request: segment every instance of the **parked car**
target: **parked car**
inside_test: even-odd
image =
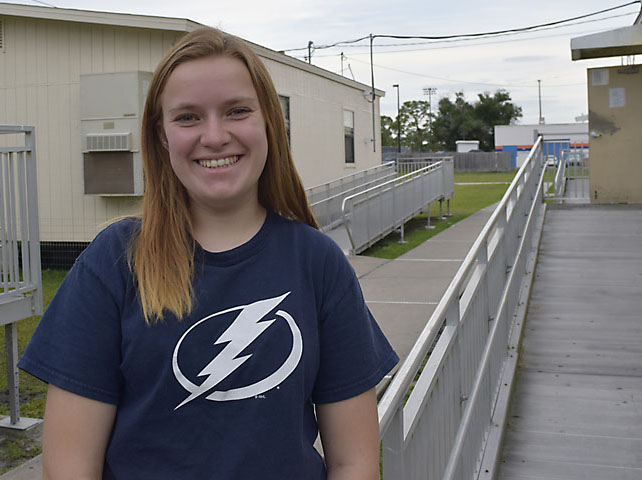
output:
[[[581,154],[577,153],[569,153],[566,158],[566,163],[567,167],[582,166],[583,166],[583,159]]]

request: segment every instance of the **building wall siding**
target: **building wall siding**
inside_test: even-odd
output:
[[[286,65],[264,58],[264,62],[272,77],[279,94],[290,98],[291,146],[294,160],[306,188],[338,178],[381,163],[381,152],[379,148],[373,153],[372,143],[367,143],[363,140],[372,137],[372,118],[371,105],[365,98],[362,90],[335,82],[302,70],[296,70]],[[343,110],[354,111],[355,127],[355,164],[345,164],[343,116]]]
[[[0,124],[22,124],[36,126],[38,170],[40,231],[42,241],[59,242],[89,242],[112,218],[139,213],[140,197],[103,197],[84,194],[83,164],[80,122],[79,87],[81,74],[136,71],[153,71],[164,54],[184,32],[156,30],[22,17],[0,16],[4,23],[5,49],[0,55]],[[367,102],[360,89],[263,57],[274,79],[278,93],[290,97],[291,137],[294,158],[306,188],[381,163],[381,152],[372,152],[372,144],[363,140],[372,136],[371,104]],[[347,167],[344,162],[343,109],[355,111],[355,164]]]
[[[85,195],[82,163],[79,104],[79,80],[81,74],[140,70],[151,71],[181,33],[14,17],[3,17],[5,29],[6,47],[0,58],[0,123],[34,125],[36,130],[38,169],[40,231],[42,241],[89,241],[111,218],[137,213],[140,208],[140,199],[133,197],[102,197]]]

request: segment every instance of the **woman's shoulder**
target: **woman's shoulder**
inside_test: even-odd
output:
[[[132,242],[140,228],[140,218],[136,217],[126,217],[110,224],[100,231],[79,257],[80,261],[96,265],[112,264],[127,260],[127,254]]]
[[[351,269],[345,254],[333,239],[318,229],[300,222],[279,217],[277,225],[273,230],[275,232],[274,239],[275,248],[288,258],[298,258],[304,264],[310,265],[316,271],[326,271],[331,272],[335,271],[344,272]]]
[[[276,232],[280,231],[285,235],[289,236],[293,240],[319,253],[320,251],[331,252],[341,251],[339,246],[327,235],[321,231],[309,225],[297,221],[274,215],[275,219],[274,221]]]

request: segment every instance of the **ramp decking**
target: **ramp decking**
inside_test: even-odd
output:
[[[642,479],[642,207],[585,205],[548,208],[534,283],[526,321],[515,390],[503,449],[499,476],[500,480]]]

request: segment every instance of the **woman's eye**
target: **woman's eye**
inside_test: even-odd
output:
[[[250,109],[249,108],[241,107],[237,107],[239,108],[235,108],[230,111],[230,116],[235,117],[242,117],[250,113]]]
[[[197,120],[197,119],[196,115],[192,114],[182,114],[178,116],[177,116],[175,120],[175,121],[182,122],[189,122]]]

